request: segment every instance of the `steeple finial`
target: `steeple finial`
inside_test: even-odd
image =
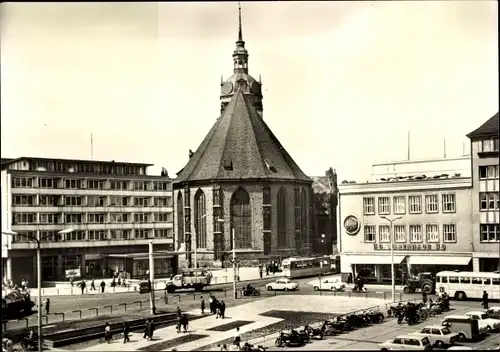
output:
[[[241,7],[240,2],[238,2],[239,18],[239,28],[238,41],[243,41],[242,36],[242,29],[241,12]]]

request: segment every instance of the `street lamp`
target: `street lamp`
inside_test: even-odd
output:
[[[235,242],[235,232],[234,225],[230,222],[231,226],[232,224],[232,251],[233,277],[233,290],[235,300],[237,298],[236,279],[237,278],[236,271],[236,261]],[[220,218],[216,220],[220,223],[224,223],[225,221],[224,219]]]
[[[37,327],[38,333],[38,351],[42,352],[42,326],[41,291],[42,280],[41,277],[42,276],[41,269],[41,242],[49,236],[49,235],[42,237],[38,234],[38,238],[34,238],[34,237],[12,231],[2,231],[2,234],[14,236],[16,235],[27,238],[29,240],[34,240],[37,245],[37,289],[38,305],[38,309],[37,313],[38,317]],[[73,229],[64,229],[66,230],[59,231],[58,234],[62,235],[70,233],[74,231]]]
[[[393,240],[393,222],[402,218],[402,216],[397,217],[393,219],[391,219],[385,216],[382,216],[379,218],[389,221],[390,225],[390,234],[389,232],[390,238],[390,248],[391,262],[392,292],[392,298],[393,304],[395,301],[395,282],[394,261]]]
[[[154,265],[153,244],[153,240],[149,240],[149,279],[151,284],[150,287],[150,315],[154,315],[156,311],[155,304],[155,300],[154,295],[155,291],[154,278]]]
[[[196,225],[194,228],[194,233],[193,231],[194,237],[193,241],[194,243],[194,267],[195,269],[198,268],[197,263],[197,238]],[[200,219],[203,219],[209,214],[205,213],[206,214],[202,215]]]

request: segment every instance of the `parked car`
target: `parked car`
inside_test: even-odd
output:
[[[464,314],[464,316],[466,316],[472,319],[477,320],[478,320],[479,326],[485,326],[488,331],[493,330],[499,330],[500,328],[500,320],[498,319],[494,319],[489,317],[487,313],[485,313],[478,311],[472,311]]]
[[[427,336],[432,344],[439,348],[443,348],[446,345],[452,345],[460,340],[457,332],[452,332],[449,328],[445,326],[435,325],[425,327],[419,331],[411,334],[422,336]]]
[[[322,279],[324,280],[319,280],[315,283],[314,288],[315,291],[323,290],[342,291],[345,289],[346,285],[345,283],[338,281],[340,280],[326,279]]]
[[[378,345],[381,347],[381,351],[389,351],[396,350],[394,351],[405,350],[432,350],[432,345],[428,337],[424,336],[423,337],[409,334],[405,335],[400,335],[393,339],[384,342]]]
[[[496,319],[500,319],[500,306],[493,306],[486,310],[486,314],[488,314],[489,318]]]
[[[266,286],[267,290],[285,290],[285,291],[298,289],[298,284],[293,282],[288,279],[284,278],[268,284]]]
[[[472,350],[474,349],[468,346],[461,345],[459,346],[453,346],[446,349],[447,350],[458,350],[456,351],[461,350],[459,351],[466,350]]]

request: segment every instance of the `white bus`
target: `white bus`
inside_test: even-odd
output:
[[[296,278],[321,275],[319,274],[325,275],[334,273],[333,265],[334,261],[328,256],[321,257],[293,257],[282,260],[283,270],[283,275],[288,278]]]
[[[446,292],[451,297],[461,300],[469,298],[482,298],[484,290],[488,293],[489,299],[500,299],[500,273],[486,272],[475,272],[443,271],[436,274],[436,292],[439,293]]]

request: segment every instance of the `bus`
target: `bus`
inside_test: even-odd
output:
[[[468,298],[482,298],[483,292],[485,291],[489,294],[489,299],[500,299],[500,273],[487,272],[443,271],[436,274],[436,292],[439,293],[446,292],[449,296],[459,300],[464,300]]]
[[[321,257],[293,257],[282,260],[283,270],[283,275],[288,278],[296,278],[321,275],[332,274],[335,272],[333,266],[334,262],[330,256],[323,256]]]

